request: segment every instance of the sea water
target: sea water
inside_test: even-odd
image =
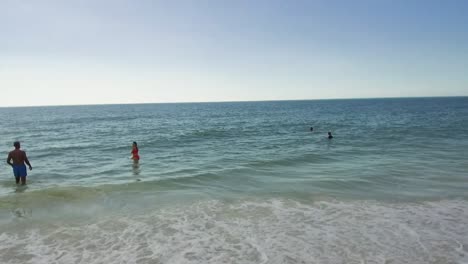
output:
[[[0,108],[0,147],[5,159],[15,140],[20,140],[33,166],[29,174],[27,187],[16,187],[11,169],[4,163],[0,172],[0,263],[468,263],[468,97],[450,98],[376,99],[257,102],[158,104]],[[141,159],[137,164],[129,158],[133,140],[138,142]],[[333,132],[334,139],[327,139],[327,131]]]

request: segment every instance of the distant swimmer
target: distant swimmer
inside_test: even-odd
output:
[[[333,137],[331,132],[328,132],[328,139],[332,139]]]
[[[132,147],[132,152],[131,150],[132,158],[135,162],[139,161],[140,157],[138,153],[139,151],[138,147],[137,142],[133,142]]]
[[[312,127],[310,127],[310,131],[312,132],[314,128]]]
[[[21,178],[21,184],[24,185],[26,184],[27,169],[26,168],[25,163],[29,166],[29,170],[32,170],[32,167],[28,159],[25,151],[20,150],[20,142],[16,141],[13,145],[16,149],[8,153],[7,162],[11,167],[12,165],[14,175],[16,180],[16,184],[19,184]]]

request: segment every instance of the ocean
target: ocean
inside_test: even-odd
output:
[[[14,140],[20,140],[32,164],[27,187],[17,187],[10,167],[4,162],[0,174],[0,263],[325,263],[468,263],[468,97],[418,98],[200,103],[0,108],[0,148],[5,160]],[[137,165],[129,158],[133,140],[138,142],[141,160]],[[327,139],[327,131],[333,132],[334,139]]]

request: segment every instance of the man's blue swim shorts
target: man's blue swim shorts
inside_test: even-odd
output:
[[[13,165],[13,172],[15,177],[26,177],[27,175],[27,170],[25,165],[24,164],[22,165]]]

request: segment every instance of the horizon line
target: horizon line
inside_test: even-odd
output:
[[[0,109],[9,108],[24,108],[47,107],[65,107],[88,106],[103,106],[126,105],[139,105],[162,104],[192,104],[215,103],[229,103],[262,102],[277,102],[300,101],[316,101],[339,100],[361,100],[384,99],[410,99],[451,98],[459,98],[468,97],[468,95],[455,95],[453,96],[411,96],[399,97],[395,96],[385,97],[361,97],[339,98],[332,98],[310,99],[285,99],[245,100],[240,100],[200,101],[183,101],[161,102],[153,102],[131,103],[107,103],[97,104],[93,103],[87,104],[66,104],[36,105],[0,106]]]

